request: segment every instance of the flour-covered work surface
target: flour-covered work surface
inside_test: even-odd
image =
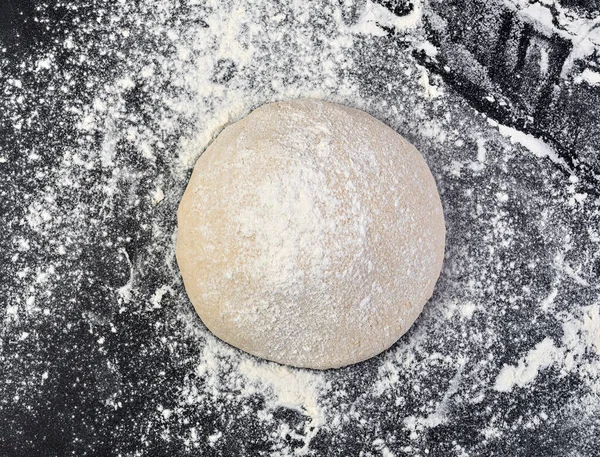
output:
[[[600,447],[600,133],[600,22],[597,2],[581,0],[407,1],[340,0],[306,1],[98,0],[23,7],[24,14],[11,13],[13,28],[3,32],[0,53],[0,383],[0,455],[5,456],[427,456],[596,456]],[[365,362],[337,370],[317,371],[293,368],[255,358],[216,339],[201,322],[186,295],[175,259],[176,211],[197,157],[223,128],[265,103],[298,98],[323,99],[363,110],[392,127],[420,150],[436,179],[446,219],[446,258],[433,296],[412,328],[389,350]]]

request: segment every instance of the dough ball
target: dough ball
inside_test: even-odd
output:
[[[198,159],[178,211],[177,258],[187,292],[202,321],[217,337],[255,356],[290,365],[319,369],[339,367],[365,360],[388,348],[411,326],[430,297],[441,269],[444,252],[445,228],[442,207],[433,177],[420,153],[395,131],[364,112],[332,103],[306,99],[265,105],[225,129]]]

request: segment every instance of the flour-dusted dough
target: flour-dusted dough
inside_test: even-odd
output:
[[[243,350],[263,358],[295,366],[322,369],[339,367],[368,359],[389,347],[412,325],[431,295],[443,262],[445,227],[441,203],[429,168],[417,150],[393,130],[362,111],[327,102],[306,99],[264,105],[240,121],[228,126],[199,158],[178,210],[177,258],[188,295],[205,325],[218,337]]]

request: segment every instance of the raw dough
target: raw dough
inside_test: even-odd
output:
[[[294,366],[321,369],[339,367],[365,360],[388,348],[411,326],[432,294],[444,256],[445,228],[442,208],[433,177],[420,153],[395,131],[364,112],[332,103],[306,99],[265,105],[223,130],[198,160],[178,210],[177,258],[188,295],[205,325],[219,338],[256,356]]]

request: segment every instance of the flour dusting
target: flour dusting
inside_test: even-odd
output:
[[[598,194],[598,92],[600,20],[593,2],[557,0],[430,1],[404,0],[313,0],[306,2],[231,0],[96,0],[92,2],[37,2],[34,10],[14,18],[26,27],[3,35],[0,50],[0,223],[0,370],[0,455],[243,456],[379,456],[596,455],[599,446],[600,382],[600,200]],[[425,157],[439,188],[447,226],[446,255],[439,283],[416,324],[394,346],[373,359],[338,370],[315,372],[259,360],[216,339],[199,320],[183,288],[175,258],[176,210],[197,158],[224,128],[267,102],[313,97],[365,110],[407,138]],[[315,251],[309,262],[316,271],[328,265]],[[317,213],[305,230],[316,230],[321,222]],[[241,230],[263,230],[240,219]]]

